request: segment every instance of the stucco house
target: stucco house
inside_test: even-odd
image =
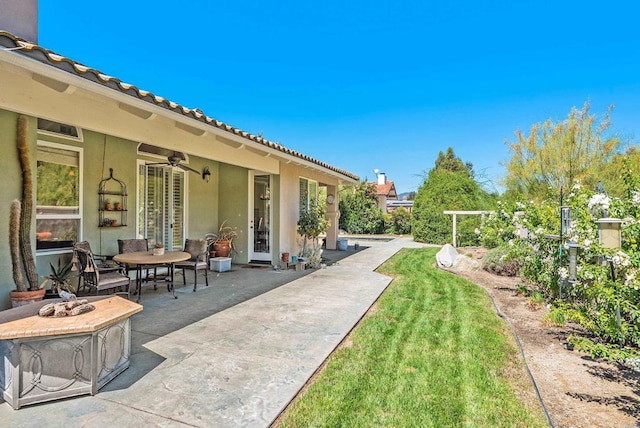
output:
[[[383,213],[388,213],[394,210],[389,210],[388,203],[391,201],[397,201],[398,197],[394,182],[392,181],[388,181],[385,173],[377,173],[377,182],[369,183],[376,186],[377,203],[377,207],[381,209]]]
[[[200,237],[217,230],[222,222],[239,230],[233,263],[244,263],[254,260],[277,262],[282,252],[296,253],[299,249],[296,225],[301,208],[317,197],[320,189],[333,196],[333,203],[327,203],[326,215],[330,225],[327,235],[327,248],[335,249],[338,232],[338,185],[358,182],[358,177],[349,172],[216,120],[197,109],[187,108],[53,52],[37,44],[37,0],[26,0],[17,11],[3,9],[0,24],[0,167],[4,178],[0,191],[0,227],[3,231],[0,247],[0,307],[9,307],[9,290],[14,289],[7,240],[9,202],[21,195],[21,174],[16,147],[17,120],[20,115],[26,116],[29,124],[28,138],[35,190],[32,244],[36,252],[38,274],[48,274],[49,262],[70,256],[70,243],[86,239],[99,254],[117,254],[117,239],[142,237],[161,242],[171,249],[181,249],[185,238]],[[115,178],[126,186],[126,199],[117,180],[104,181],[107,191],[100,193],[100,182],[110,178],[111,169]],[[106,211],[105,200],[111,194],[114,203],[120,203],[120,210]]]

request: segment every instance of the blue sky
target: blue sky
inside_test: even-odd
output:
[[[640,136],[640,34],[637,30],[640,7],[633,1],[468,1],[446,2],[394,0],[300,2],[296,1],[129,1],[92,2],[40,0],[38,43],[56,52],[183,105],[202,109],[209,116],[373,180],[375,167],[386,173],[400,193],[418,189],[424,173],[432,168],[438,152],[452,146],[463,161],[473,163],[477,174],[499,185],[509,153],[505,142],[514,140],[514,132],[547,119],[563,120],[573,106],[580,107],[589,99],[592,111],[600,115],[613,103],[613,130],[634,145]]]

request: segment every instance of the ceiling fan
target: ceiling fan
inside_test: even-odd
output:
[[[204,167],[203,171],[199,171],[186,165],[180,163],[185,159],[183,154],[180,152],[174,151],[173,154],[169,155],[166,162],[161,162],[146,164],[149,165],[167,165],[173,167],[177,167],[185,171],[192,172],[202,176],[202,178],[208,182],[209,177],[211,173],[208,167]]]

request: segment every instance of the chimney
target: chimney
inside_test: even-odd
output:
[[[378,185],[382,185],[386,184],[386,177],[385,173],[379,173],[377,177],[377,183]]]
[[[38,0],[0,0],[0,31],[6,31],[16,36],[24,39],[32,43],[38,44]]]

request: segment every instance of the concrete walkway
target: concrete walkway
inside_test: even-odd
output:
[[[210,286],[193,293],[190,285],[177,289],[178,300],[171,299],[165,289],[144,289],[142,297],[145,310],[132,318],[133,337],[131,367],[107,385],[95,396],[85,396],[13,410],[7,403],[0,404],[0,421],[6,427],[148,427],[268,427],[373,304],[390,282],[390,278],[373,272],[376,268],[402,248],[420,246],[409,239],[401,238],[387,242],[362,240],[358,243],[365,249],[340,253],[352,255],[326,268],[310,272],[276,272],[270,269],[247,269],[234,266],[233,272],[210,273]]]

